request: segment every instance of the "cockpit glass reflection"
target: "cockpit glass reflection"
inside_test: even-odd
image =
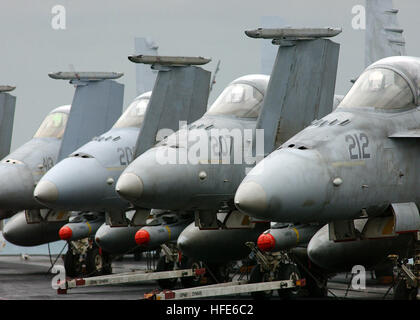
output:
[[[50,114],[46,117],[37,131],[34,136],[36,138],[44,138],[49,137],[58,138],[62,138],[65,130],[68,118],[68,114],[59,112],[54,113]]]
[[[340,104],[343,107],[370,107],[382,109],[398,109],[411,107],[415,107],[414,96],[410,87],[405,79],[395,72],[391,70],[382,68],[375,68],[365,71],[359,78]]]
[[[246,84],[233,84],[226,88],[212,105],[207,113],[209,115],[233,115],[237,117],[248,118],[257,118],[263,101],[263,95],[258,90],[251,86]]]
[[[143,122],[148,103],[149,103],[149,98],[141,98],[141,99],[133,101],[122,115],[114,125],[113,127],[116,128],[135,127],[140,128]]]

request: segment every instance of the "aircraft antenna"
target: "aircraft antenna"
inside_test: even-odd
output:
[[[219,59],[216,66],[215,70],[213,74],[213,76],[211,80],[210,86],[209,93],[212,91],[213,87],[216,82],[216,78],[218,71],[219,73],[220,68],[220,64],[221,60]]]

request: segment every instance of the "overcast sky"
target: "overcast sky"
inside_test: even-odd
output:
[[[221,69],[217,78],[217,82],[210,99],[214,99],[230,81],[245,74],[260,73],[261,40],[254,40],[244,36],[244,30],[259,27],[262,16],[279,16],[292,26],[322,27],[329,26],[344,28],[342,34],[335,39],[341,46],[336,92],[344,95],[350,87],[349,80],[357,76],[364,68],[364,32],[352,28],[352,7],[358,4],[364,4],[364,0],[262,0],[258,1],[244,0],[118,0],[44,0],[40,1],[26,0],[0,1],[0,36],[2,43],[0,53],[0,83],[18,86],[14,93],[17,98],[12,146],[12,150],[31,138],[46,114],[57,106],[70,103],[75,89],[64,81],[51,80],[46,73],[53,71],[68,71],[73,64],[77,71],[109,71],[124,72],[125,76],[118,81],[125,84],[125,107],[135,96],[135,65],[128,61],[127,56],[134,53],[134,37],[151,36],[159,44],[159,53],[163,55],[199,55],[214,59],[205,68],[211,71],[215,68],[217,60],[221,59]],[[394,7],[400,9],[399,23],[404,28],[408,55],[420,56],[420,42],[418,38],[420,0],[394,0]],[[54,14],[50,12],[55,5],[63,5],[66,10],[66,30],[54,30],[51,25]]]

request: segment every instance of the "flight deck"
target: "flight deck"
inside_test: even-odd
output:
[[[57,294],[56,290],[52,288],[52,280],[55,275],[50,272],[51,262],[48,255],[2,255],[0,263],[0,300],[7,300],[96,300],[135,300],[144,299],[144,295],[158,289],[156,281],[144,281],[140,283],[118,284],[80,288],[69,290],[67,294]],[[352,280],[350,274],[339,274],[328,281],[328,296],[322,300],[393,300],[393,291],[390,284],[379,284],[377,280],[372,278],[368,271],[365,290],[354,290],[350,285]],[[145,259],[141,261],[135,261],[132,256],[128,255],[121,261],[114,261],[112,265],[114,274],[147,269],[147,263]],[[250,294],[219,296],[218,299],[233,299],[248,300],[252,299]],[[64,265],[60,257],[57,261],[57,265]],[[279,300],[278,296],[274,295],[271,300]],[[56,257],[52,256],[53,263]],[[306,298],[301,300],[309,300]]]

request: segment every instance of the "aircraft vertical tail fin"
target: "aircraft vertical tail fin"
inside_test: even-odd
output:
[[[159,70],[142,126],[140,130],[136,145],[135,158],[152,147],[161,138],[156,136],[160,129],[169,129],[175,131],[179,130],[179,122],[184,121],[190,123],[198,119],[206,112],[210,85],[210,72],[196,66],[200,64],[209,63],[209,59],[189,57],[136,56],[138,57],[129,57],[130,61],[138,63],[150,64],[155,68]]]
[[[123,74],[109,73],[65,73],[62,72],[58,73],[49,74],[50,78],[68,80],[76,86],[68,121],[59,152],[58,161],[62,160],[75,150],[92,139],[92,138],[109,130],[122,113],[123,100],[124,94],[124,85],[112,80],[121,77]]]
[[[8,155],[10,152],[11,143],[15,111],[16,97],[6,92],[14,90],[13,87],[6,86],[2,87],[0,85],[0,159],[1,159]]]
[[[158,71],[150,68],[149,66],[141,64],[137,64],[136,67],[136,84],[137,96],[146,92],[152,91],[156,78]],[[145,55],[158,56],[158,46],[154,40],[148,37],[144,38],[140,37],[135,39],[135,51],[136,55]]]
[[[308,125],[316,118],[321,118],[332,111],[339,52],[339,44],[323,38],[334,36],[342,31],[335,29],[287,29],[258,29],[254,31],[247,31],[246,34],[251,37],[258,38],[274,39],[273,43],[279,45],[277,56],[273,68],[261,111],[257,123],[257,129],[264,129],[264,155],[271,153],[275,147],[281,144]]]
[[[379,60],[386,57],[393,56],[406,55],[405,42],[403,34],[403,30],[399,25],[397,17],[398,10],[394,9],[392,0],[366,0],[366,24],[365,47],[365,63],[366,67]]]

